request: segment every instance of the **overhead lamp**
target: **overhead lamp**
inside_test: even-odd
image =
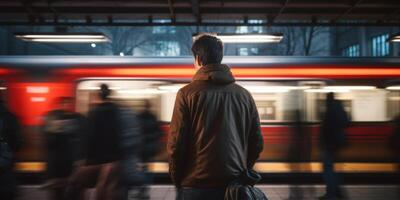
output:
[[[276,33],[272,34],[216,34],[215,36],[225,43],[279,43],[283,38],[283,34],[281,33]],[[199,35],[195,35],[193,38],[195,41],[195,37]]]
[[[388,41],[393,42],[400,42],[400,33],[393,35],[388,38]]]
[[[60,43],[90,43],[105,42],[109,42],[110,40],[104,34],[100,33],[15,33],[14,36],[25,41],[32,42],[39,42]]]

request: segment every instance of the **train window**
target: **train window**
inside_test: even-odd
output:
[[[309,121],[320,121],[325,111],[325,100],[327,92],[334,92],[337,99],[341,101],[344,108],[349,117],[353,121],[387,121],[386,110],[386,91],[372,86],[324,86],[324,87],[308,89],[305,90],[306,95],[307,109],[307,115],[306,119]]]
[[[302,108],[302,95],[301,87],[298,86],[298,82],[294,81],[277,82],[259,81],[238,81],[238,84],[242,86],[248,90],[252,95],[255,101],[260,117],[260,122],[285,122],[292,121],[294,117],[294,111]]]
[[[341,101],[349,117],[353,121],[386,121],[400,112],[400,90],[394,90],[389,92],[372,86],[324,86],[324,84],[308,85],[303,82],[289,81],[282,82],[262,81],[238,81],[237,83],[247,89],[252,95],[255,101],[260,117],[261,122],[288,122],[294,119],[294,111],[301,110],[306,121],[313,122],[317,122],[321,120],[325,109],[325,99],[327,92],[334,92],[337,99]],[[77,90],[77,110],[82,113],[86,113],[98,100],[96,91],[101,83],[107,83],[113,91],[112,98],[120,103],[130,107],[137,111],[141,111],[146,101],[150,101],[152,105],[152,110],[158,117],[162,121],[169,122],[172,116],[173,108],[177,91],[186,84],[167,81],[135,80],[89,80],[79,83]],[[389,104],[386,103],[387,95],[389,95]]]
[[[400,115],[400,85],[398,86],[391,86],[387,88],[388,90],[388,105],[387,109],[388,119],[391,120]]]
[[[162,121],[169,122],[172,116],[173,108],[177,91],[186,84],[179,84],[168,81],[134,80],[87,80],[79,83],[77,89],[77,111],[83,113],[87,113],[90,109],[98,100],[97,91],[101,83],[106,83],[113,91],[111,98],[119,103],[130,107],[137,111],[143,110],[144,101],[150,101],[152,105],[152,110],[158,117]],[[302,102],[298,101],[302,99],[297,82],[276,82],[254,81],[238,81],[238,83],[249,91],[253,95],[260,117],[261,122],[284,122],[293,119],[295,109],[300,109]]]
[[[263,101],[257,101],[256,104],[260,117],[261,120],[276,120],[277,115],[276,114],[276,101],[272,101],[265,100]]]
[[[146,101],[150,102],[152,106],[151,109],[161,121],[168,121],[171,119],[173,107],[177,91],[182,85],[176,84],[166,81],[155,81],[125,80],[87,80],[89,81],[84,81],[79,84],[77,90],[77,112],[86,113],[90,110],[91,106],[98,102],[97,91],[101,83],[108,84],[112,91],[111,98],[112,99],[120,104],[127,106],[138,112],[140,112],[144,107]]]

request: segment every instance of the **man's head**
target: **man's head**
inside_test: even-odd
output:
[[[193,44],[191,49],[195,59],[194,65],[197,68],[211,64],[220,64],[222,60],[223,56],[223,44],[221,40],[215,36],[208,34],[202,34],[198,36],[197,36]]]
[[[327,101],[333,101],[335,98],[335,94],[333,92],[329,92],[327,95]]]
[[[108,86],[107,84],[101,84],[100,87],[99,96],[102,101],[106,101],[111,93],[111,91]]]
[[[332,105],[335,100],[335,94],[333,92],[329,92],[326,97],[326,104],[328,105]]]
[[[152,106],[150,100],[146,99],[144,103],[144,106],[145,110],[150,110]]]

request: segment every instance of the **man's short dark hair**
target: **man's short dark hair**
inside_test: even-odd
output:
[[[201,65],[204,66],[210,64],[220,64],[222,60],[223,56],[223,44],[221,40],[215,36],[208,34],[202,34],[198,36],[197,36],[193,44],[191,49],[194,56],[198,56]]]

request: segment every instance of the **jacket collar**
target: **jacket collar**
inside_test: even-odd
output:
[[[216,84],[228,84],[236,81],[232,74],[229,67],[227,65],[221,64],[210,64],[200,68],[196,73],[193,78],[193,81],[209,81]]]

